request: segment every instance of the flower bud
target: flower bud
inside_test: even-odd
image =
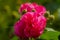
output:
[[[23,10],[22,13],[22,15],[26,13],[27,11],[28,10]]]
[[[44,14],[44,15],[47,19],[50,15],[49,11],[48,11]]]
[[[35,9],[32,9],[32,12],[35,12]]]
[[[54,15],[50,15],[49,18],[49,20],[53,21],[55,19]]]

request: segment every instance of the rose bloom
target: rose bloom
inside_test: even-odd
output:
[[[41,15],[42,16],[37,16],[37,13],[32,12],[28,12],[24,14],[19,21],[15,23],[14,28],[14,33],[20,38],[30,38],[28,37],[32,38],[36,38],[42,34],[46,26],[46,18],[45,17]]]
[[[27,12],[37,12],[39,16],[40,15],[44,15],[46,12],[46,8],[44,6],[36,4],[37,3],[25,3],[20,6],[19,13],[23,14]]]
[[[33,8],[34,10],[34,6],[30,3],[25,3],[21,5],[19,11],[20,13],[27,12],[31,12],[32,10]]]
[[[39,5],[35,3],[32,3],[33,7],[34,5],[35,12],[36,12],[40,15],[44,15],[46,13],[46,9],[43,5]]]

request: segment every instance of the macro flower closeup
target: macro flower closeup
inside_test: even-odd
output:
[[[21,38],[26,38],[24,37],[28,38],[26,37],[30,38],[28,37],[32,38],[36,38],[42,34],[46,26],[46,18],[45,17],[41,15],[42,16],[37,16],[37,13],[32,12],[28,12],[26,13],[21,17],[19,21],[15,23],[14,27],[14,31],[17,36]]]
[[[60,0],[0,0],[0,40],[60,40]]]

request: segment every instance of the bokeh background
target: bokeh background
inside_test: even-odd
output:
[[[47,26],[43,34],[38,38],[35,40],[60,40],[60,0],[0,0],[0,40],[19,40],[17,39],[19,38],[14,35],[13,34],[14,31],[13,26],[16,21],[19,20],[20,16],[21,16],[18,11],[21,4],[27,2],[35,2],[40,5],[44,5],[46,7],[47,11],[49,11],[51,15],[54,15],[55,17],[53,21],[49,21],[47,24]]]

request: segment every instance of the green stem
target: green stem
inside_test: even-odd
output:
[[[34,38],[29,38],[29,40],[34,40]]]

